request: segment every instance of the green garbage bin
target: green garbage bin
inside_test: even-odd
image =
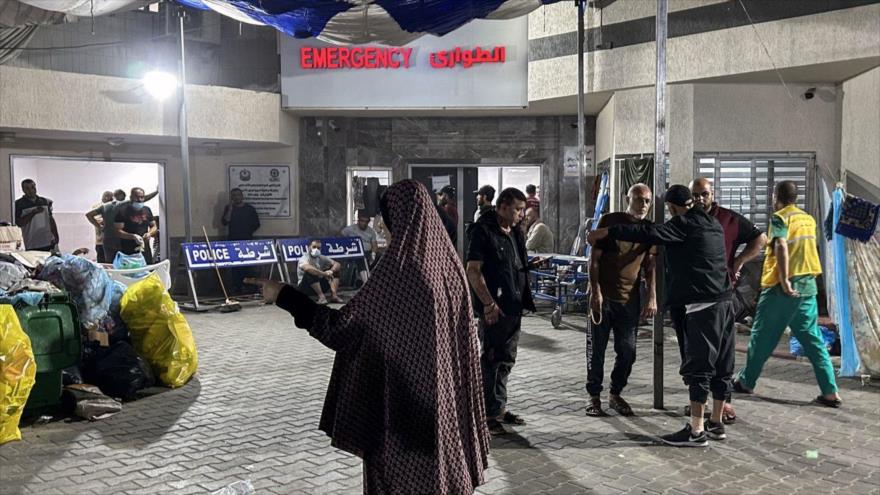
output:
[[[25,407],[26,412],[33,413],[59,405],[62,391],[62,369],[79,364],[82,347],[80,329],[76,308],[72,303],[66,293],[45,295],[43,300],[38,306],[25,306],[15,309],[24,331],[30,339],[37,366],[35,383]]]

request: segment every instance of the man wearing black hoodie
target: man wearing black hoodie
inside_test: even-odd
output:
[[[665,202],[673,219],[663,224],[616,225],[608,229],[597,229],[589,234],[588,241],[591,245],[606,237],[618,240],[666,246],[667,253],[666,288],[666,307],[683,306],[687,309],[683,323],[685,356],[680,371],[689,390],[691,413],[690,423],[680,431],[659,437],[663,442],[673,446],[700,447],[708,445],[707,437],[716,440],[724,440],[726,436],[721,417],[725,402],[729,399],[732,388],[735,342],[732,290],[727,271],[724,237],[721,225],[701,208],[693,208],[692,194],[685,185],[673,185],[666,191]],[[704,425],[703,412],[710,390],[713,398],[712,415]]]

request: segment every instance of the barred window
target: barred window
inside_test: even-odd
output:
[[[798,188],[797,206],[815,215],[815,186],[814,155],[808,154],[755,155],[733,154],[695,154],[695,177],[705,177],[712,182],[716,202],[720,205],[742,214],[763,231],[767,230],[769,216],[773,214],[773,192],[777,183],[786,180],[794,181]]]

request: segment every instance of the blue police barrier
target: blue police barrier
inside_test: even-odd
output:
[[[365,253],[362,241],[359,237],[339,237],[335,238],[320,238],[321,244],[321,254],[335,260],[348,260],[365,259]],[[289,284],[294,282],[287,268],[287,263],[298,262],[307,252],[311,238],[289,238],[287,239],[278,239],[277,241],[282,263],[285,268],[282,273],[286,275],[286,280]]]
[[[212,269],[215,265],[220,268],[264,265],[277,263],[278,257],[273,240],[250,240],[246,241],[215,241],[211,243],[211,250],[206,243],[183,243],[182,248],[185,254],[188,270]]]
[[[207,243],[183,243],[181,247],[186,262],[188,278],[193,299],[192,309],[186,304],[182,304],[181,307],[202,311],[202,305],[199,301],[193,276],[194,271],[216,268],[229,268],[271,265],[279,265],[279,272],[283,273],[280,266],[275,241],[270,239],[262,240],[230,241],[217,241],[211,242],[210,249]]]

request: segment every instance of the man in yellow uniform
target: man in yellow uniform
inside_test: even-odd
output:
[[[775,212],[771,220],[761,282],[762,291],[759,298],[747,356],[746,367],[738,375],[734,383],[734,389],[741,393],[752,393],[764,364],[776,347],[783,332],[788,327],[801,344],[813,367],[821,392],[815,401],[829,407],[839,407],[841,403],[835,379],[833,366],[817,325],[818,316],[816,276],[822,273],[818,254],[816,221],[810,215],[796,207],[798,192],[796,184],[790,181],[782,181],[775,188]]]

